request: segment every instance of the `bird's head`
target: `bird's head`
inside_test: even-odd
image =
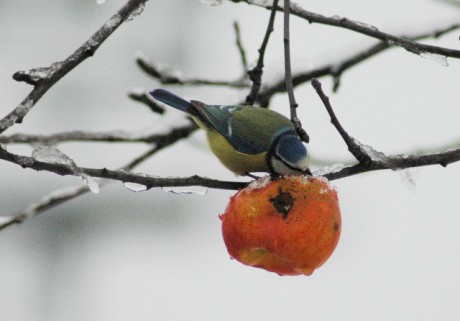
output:
[[[307,175],[311,175],[309,168],[309,153],[297,134],[297,133],[289,131],[280,134],[273,142],[271,147],[267,155],[267,162],[271,172],[278,175],[297,175],[302,174]]]

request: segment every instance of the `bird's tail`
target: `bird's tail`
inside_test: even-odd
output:
[[[151,90],[150,94],[153,98],[166,104],[189,114],[195,115],[194,114],[191,103],[176,95],[170,92],[163,89],[156,89],[152,91]]]

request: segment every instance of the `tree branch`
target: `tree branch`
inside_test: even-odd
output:
[[[64,142],[107,142],[130,143],[153,143],[162,144],[169,141],[187,137],[198,128],[195,123],[189,122],[191,123],[180,127],[174,128],[168,133],[146,135],[119,131],[101,132],[75,131],[64,132],[48,135],[19,134],[15,134],[8,136],[0,136],[0,143],[7,144],[33,144],[38,143],[48,145],[52,145]]]
[[[447,165],[460,160],[460,147],[448,150],[440,153],[436,153],[420,155],[402,155],[388,156],[381,152],[375,150],[370,146],[362,144],[357,140],[350,136],[342,126],[336,116],[330,104],[329,99],[322,90],[321,84],[318,80],[314,79],[312,85],[321,99],[325,107],[331,118],[331,122],[335,127],[347,145],[349,150],[359,162],[358,164],[340,169],[340,170],[324,174],[325,177],[332,180],[370,171],[386,169],[396,170],[431,165],[439,165],[446,167]]]
[[[85,185],[75,186],[57,190],[41,198],[40,200],[23,210],[4,217],[0,217],[0,230],[1,230],[11,225],[21,223],[25,220],[36,216],[59,205],[76,198],[89,192],[91,190],[87,184]],[[121,168],[126,171],[130,171],[164,148],[170,145],[181,138],[174,135],[170,135],[170,140],[159,143]],[[108,184],[108,180],[104,180],[98,183],[100,187],[104,186]]]
[[[290,13],[304,19],[311,23],[317,23],[351,30],[388,43],[397,46],[401,47],[412,53],[419,55],[424,53],[428,53],[455,58],[460,58],[460,50],[446,48],[424,44],[392,35],[381,31],[376,27],[369,24],[337,16],[328,17],[308,11],[296,4],[296,5],[291,8]],[[271,8],[271,5],[252,1],[250,0],[229,0],[236,3],[243,2],[268,9]],[[283,11],[284,9],[278,6],[277,11]]]
[[[248,82],[243,79],[232,81],[217,80],[194,78],[187,78],[183,76],[181,72],[175,69],[168,65],[155,63],[151,61],[143,55],[139,55],[136,59],[137,65],[147,74],[158,80],[161,84],[168,85],[184,85],[199,86],[203,85],[212,86],[222,86],[236,88],[245,88],[249,87]]]
[[[315,90],[322,101],[331,119],[331,122],[335,127],[341,136],[348,147],[348,149],[353,156],[360,162],[367,162],[370,160],[370,156],[364,152],[360,145],[352,138],[342,126],[336,116],[330,103],[329,99],[322,90],[321,83],[316,79],[312,79],[312,85]]]
[[[252,86],[250,92],[246,98],[246,104],[253,105],[257,99],[258,94],[260,90],[262,82],[262,78],[264,63],[264,58],[266,49],[268,44],[269,38],[275,27],[273,27],[276,15],[276,9],[279,0],[274,0],[269,20],[263,41],[259,50],[259,55],[258,59],[257,64],[252,70],[248,71],[249,78],[252,82]]]
[[[304,72],[299,72],[293,75],[293,86],[295,87],[312,80],[314,78],[318,78],[326,76],[332,76],[334,79],[334,85],[333,90],[337,91],[340,84],[340,79],[344,72],[356,65],[394,46],[386,42],[379,42],[365,49],[362,49],[346,58],[339,61],[330,63]],[[281,79],[278,81],[273,83],[273,85],[263,88],[262,89],[258,97],[259,103],[263,106],[267,106],[270,100],[276,93],[285,92],[286,90],[285,79]],[[402,36],[400,37],[414,40],[420,40],[430,38],[437,38],[452,31],[460,28],[460,24],[454,24],[452,25],[444,26],[432,31],[422,33],[408,37]]]
[[[248,67],[246,52],[242,43],[240,29],[238,21],[234,21],[233,25],[235,33],[236,41],[236,46],[237,46],[243,69],[243,70],[242,74],[246,76],[247,73],[249,68]]]
[[[27,71],[21,71],[14,74],[13,78],[18,81],[23,81],[34,86],[33,90],[24,99],[17,107],[2,119],[0,121],[0,134],[12,126],[16,123],[21,123],[25,117],[44,94],[57,82],[82,62],[93,55],[99,47],[122,23],[131,19],[142,10],[145,4],[149,0],[130,0],[119,10],[97,31],[82,45],[71,55],[63,61],[53,63],[50,67],[38,68]]]
[[[291,120],[293,123],[298,134],[303,141],[307,143],[309,142],[309,137],[305,130],[302,127],[301,122],[297,115],[297,111],[298,105],[296,101],[293,88],[293,84],[291,66],[290,41],[290,25],[289,21],[290,13],[290,0],[284,0],[284,38],[283,36],[284,44],[285,73],[285,83],[290,105],[290,110]],[[276,7],[275,2],[273,7]]]
[[[39,161],[32,157],[18,155],[11,153],[0,147],[0,159],[2,159],[19,165],[24,168],[29,168],[34,170],[51,172],[63,176],[81,176],[76,174],[85,174],[94,178],[103,178],[121,181],[124,183],[134,183],[144,185],[149,189],[156,187],[170,187],[193,186],[197,185],[211,188],[226,189],[237,189],[245,186],[247,183],[239,182],[229,182],[216,180],[202,177],[195,175],[190,177],[178,178],[164,178],[140,174],[136,174],[123,170],[110,170],[105,168],[99,169],[79,167],[60,163],[50,163]]]

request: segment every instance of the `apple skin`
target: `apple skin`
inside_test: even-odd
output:
[[[237,192],[231,199],[224,214],[220,215],[224,242],[231,257],[246,265],[260,268],[283,275],[310,275],[330,257],[337,245],[341,231],[341,217],[336,190],[330,186],[326,179],[297,176],[289,176],[270,181],[259,182]]]

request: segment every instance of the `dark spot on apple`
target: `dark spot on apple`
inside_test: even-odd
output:
[[[278,194],[276,197],[270,198],[270,202],[271,202],[278,213],[282,214],[283,219],[286,219],[289,213],[289,212],[293,205],[295,200],[289,192],[283,192],[281,188],[279,188]]]
[[[339,223],[337,222],[335,222],[333,227],[334,231],[338,231],[339,227]]]

